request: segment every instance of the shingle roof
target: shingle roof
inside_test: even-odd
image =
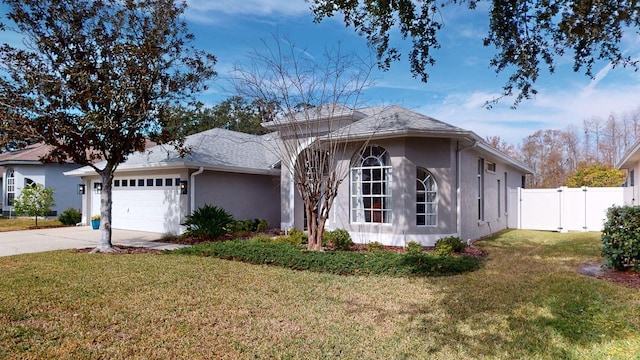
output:
[[[52,147],[43,143],[36,143],[38,144],[33,144],[21,149],[0,154],[0,165],[21,163],[23,164],[30,163],[38,164],[36,163],[41,163],[40,159],[47,155],[51,151]]]
[[[347,137],[351,139],[387,137],[394,136],[404,136],[418,133],[423,135],[427,135],[431,134],[441,136],[459,136],[476,137],[478,136],[469,131],[396,105],[388,107],[381,107],[358,109],[358,111],[368,115],[348,126],[342,128],[334,132],[331,137]]]
[[[191,152],[181,157],[175,147],[167,144],[153,146],[144,151],[131,154],[124,163],[119,166],[119,170],[131,170],[155,167],[197,167],[202,166],[208,169],[216,169],[232,171],[259,172],[271,172],[279,161],[279,157],[273,149],[277,147],[280,141],[277,134],[273,133],[260,136],[236,132],[218,128],[215,128],[189,136],[185,140],[185,147],[191,148]],[[81,175],[94,172],[91,167],[84,167],[67,173],[71,175]],[[96,164],[99,168],[101,163]]]
[[[149,148],[145,152],[132,154],[125,163],[129,165],[145,165],[156,163],[185,162],[205,165],[211,167],[231,167],[266,170],[271,168],[274,164],[278,162],[279,158],[273,151],[275,142],[280,140],[273,134],[269,134],[260,136],[236,132],[218,128],[214,128],[203,132],[192,135],[186,138],[185,145],[193,150],[183,158],[180,158],[174,146],[160,145]]]

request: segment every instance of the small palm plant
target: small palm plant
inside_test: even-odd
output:
[[[186,228],[185,234],[189,236],[194,236],[206,238],[216,238],[228,231],[228,226],[234,222],[233,216],[228,213],[224,209],[206,204],[206,205],[196,210],[190,215],[186,216],[186,220],[183,224]]]

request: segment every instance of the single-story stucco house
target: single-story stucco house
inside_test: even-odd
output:
[[[64,175],[64,172],[74,170],[79,166],[73,162],[57,163],[44,163],[41,159],[49,153],[52,148],[42,143],[36,143],[21,149],[0,154],[0,164],[3,168],[2,185],[3,193],[2,210],[4,216],[13,215],[13,200],[19,196],[21,191],[26,185],[39,184],[54,190],[54,198],[55,204],[50,215],[54,216],[69,208],[73,208],[77,210],[81,209],[81,196],[77,194],[77,181]]]
[[[185,215],[207,203],[227,209],[236,219],[262,218],[283,229],[304,228],[304,206],[296,190],[286,161],[274,150],[292,136],[309,138],[309,143],[337,139],[347,143],[337,160],[350,169],[340,187],[326,225],[327,229],[347,229],[355,242],[362,243],[377,241],[387,245],[403,246],[411,240],[432,247],[437,239],[448,236],[458,236],[465,240],[474,240],[508,227],[516,209],[510,209],[508,195],[510,190],[523,186],[523,177],[531,171],[527,166],[492,147],[474,133],[398,106],[350,109],[335,104],[306,110],[314,112],[298,118],[311,120],[314,129],[326,128],[325,132],[291,134],[291,129],[302,129],[306,127],[289,127],[279,119],[263,125],[275,132],[260,136],[244,134],[221,129],[213,129],[187,137],[186,143],[193,151],[182,159],[172,147],[158,146],[131,155],[116,171],[113,190],[113,227],[167,233],[181,233]],[[82,197],[83,221],[87,222],[91,215],[99,213],[99,199],[100,179],[91,168],[85,167],[65,173],[80,178],[90,190]]]

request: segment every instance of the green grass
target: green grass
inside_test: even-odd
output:
[[[25,230],[35,228],[36,223],[34,218],[19,217],[21,218],[10,218],[0,217],[0,232],[9,231]],[[38,218],[37,224],[38,224],[37,228],[54,227],[65,226],[56,219],[48,219]]]
[[[320,359],[329,358],[360,359],[475,359],[480,358],[521,359],[630,359],[640,353],[640,291],[577,274],[573,267],[581,263],[599,260],[599,233],[562,234],[542,232],[510,231],[476,243],[489,254],[479,271],[445,277],[344,276],[228,261],[210,257],[175,255],[96,255],[63,251],[0,258],[0,358],[137,358]]]
[[[371,274],[397,276],[438,276],[453,275],[476,270],[481,266],[479,259],[469,256],[439,256],[432,253],[406,254],[380,250],[372,252],[333,251],[319,252],[306,250],[304,246],[296,245],[274,241],[264,241],[264,237],[251,241],[241,241],[243,240],[204,243],[176,250],[177,253],[215,257],[246,262],[254,264],[268,264],[298,270],[306,270],[332,273],[340,275],[360,275]]]

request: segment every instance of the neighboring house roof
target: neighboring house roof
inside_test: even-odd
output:
[[[42,163],[41,159],[47,155],[48,155],[52,148],[51,146],[40,143],[29,145],[24,148],[0,154],[0,165],[13,165],[36,164],[40,164]]]
[[[185,140],[185,147],[190,148],[191,152],[182,157],[174,146],[165,144],[152,147],[147,149],[143,152],[137,152],[129,155],[126,161],[118,167],[118,171],[130,171],[153,168],[169,169],[174,168],[196,168],[203,167],[208,170],[215,170],[262,174],[277,174],[279,170],[274,169],[280,158],[273,150],[280,142],[276,132],[260,136],[232,131],[219,128],[215,128],[189,136]],[[95,170],[90,167],[86,166],[64,174],[74,176],[95,175]],[[101,163],[95,165],[100,168]]]
[[[621,169],[628,169],[633,167],[640,159],[640,141],[638,141],[627,151],[623,157],[616,166],[616,168]]]

